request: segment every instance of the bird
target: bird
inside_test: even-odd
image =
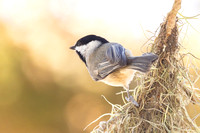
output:
[[[132,81],[136,71],[142,72],[143,73],[147,73],[150,69],[153,63],[158,59],[158,55],[157,55],[153,53],[144,53],[143,55],[139,56],[133,56],[130,50],[124,48],[121,44],[107,41],[105,38],[92,34],[83,37],[78,40],[75,44],[75,45],[70,47],[70,49],[75,50],[78,55],[83,62],[84,62],[89,73],[91,77],[94,81],[99,81],[112,86],[122,87],[126,90],[127,94],[127,97],[125,97],[128,102],[132,102],[134,105],[139,106],[139,105],[130,94],[129,91],[129,85],[131,81]]]

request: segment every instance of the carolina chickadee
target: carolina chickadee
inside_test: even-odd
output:
[[[129,85],[132,80],[134,76],[135,70],[137,70],[141,72],[148,72],[151,67],[152,63],[157,60],[158,56],[152,53],[146,53],[141,56],[133,56],[131,52],[123,47],[123,46],[117,43],[108,42],[107,40],[99,36],[93,35],[88,35],[78,40],[74,46],[70,47],[70,49],[75,50],[77,54],[78,54],[80,58],[85,64],[89,72],[89,73],[93,80],[97,81],[101,81],[109,85],[114,86],[121,86],[127,91],[127,95],[126,100],[128,101],[132,101],[136,106],[140,106],[138,104],[129,93]]]

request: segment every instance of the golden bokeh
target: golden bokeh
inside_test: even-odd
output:
[[[168,12],[171,8],[173,1],[163,1],[157,0],[147,1],[143,0],[139,1],[133,0],[118,1],[114,0],[109,1],[105,0],[98,1],[92,0],[45,0],[41,1],[37,0],[0,0],[0,83],[0,132],[7,133],[70,133],[89,132],[96,125],[93,124],[83,132],[83,130],[88,124],[103,114],[110,112],[111,106],[100,96],[103,95],[113,103],[122,104],[121,96],[116,96],[115,92],[120,92],[123,88],[114,88],[98,82],[94,82],[90,77],[84,63],[81,62],[75,52],[69,49],[79,38],[88,34],[96,34],[105,37],[108,41],[121,43],[125,47],[131,50],[135,56],[147,51],[147,46],[142,45],[153,35]],[[182,52],[192,52],[196,57],[200,57],[200,38],[200,23],[199,19],[188,19],[187,22],[182,18],[179,23],[180,27],[180,42],[182,46]],[[200,9],[200,2],[197,0],[189,2],[184,0],[180,14],[187,16],[194,16],[198,14]],[[200,108],[194,105],[188,105],[188,111],[193,118],[200,113]],[[195,87],[200,87],[200,80],[197,80]],[[194,59],[195,64],[200,66],[200,61]],[[200,126],[200,118],[196,118],[197,122]]]

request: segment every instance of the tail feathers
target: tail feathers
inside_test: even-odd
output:
[[[151,67],[151,66],[153,63],[154,62],[158,59],[158,56],[152,53],[146,53],[141,56],[131,57],[128,58],[128,64],[129,68],[143,72],[144,72],[144,73],[149,71]]]

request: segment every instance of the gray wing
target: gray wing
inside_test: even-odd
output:
[[[119,44],[115,43],[112,43],[107,49],[106,54],[105,52],[106,56],[106,60],[98,65],[98,73],[101,78],[105,78],[107,75],[111,73],[115,70],[119,68],[127,65],[127,58],[125,52],[125,48]]]

